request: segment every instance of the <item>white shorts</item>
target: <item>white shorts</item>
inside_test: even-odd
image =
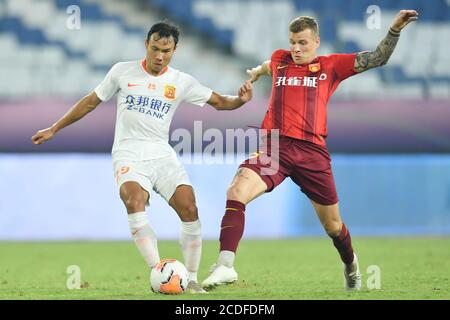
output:
[[[174,153],[169,156],[156,159],[142,161],[120,160],[115,160],[113,156],[113,164],[116,181],[119,192],[120,194],[120,188],[123,183],[129,181],[134,181],[140,184],[142,188],[146,190],[150,194],[151,190],[153,190],[159,194],[168,202],[179,185],[191,185],[189,178],[184,168],[177,157],[175,153]]]

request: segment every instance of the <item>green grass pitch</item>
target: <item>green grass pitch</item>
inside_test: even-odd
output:
[[[0,299],[187,299],[232,299],[371,299],[450,299],[450,237],[421,238],[399,237],[393,238],[353,238],[353,245],[358,254],[363,275],[363,288],[360,292],[348,293],[343,290],[342,265],[330,239],[324,237],[277,240],[242,240],[236,263],[239,279],[237,283],[217,288],[206,295],[196,296],[185,294],[177,296],[160,295],[149,292],[149,271],[131,240],[126,242],[0,242]],[[218,241],[204,241],[201,269],[199,273],[200,281],[207,277],[209,266],[217,259]],[[181,260],[181,253],[176,241],[159,241],[159,247],[162,258],[176,258]],[[70,290],[65,287],[69,275],[66,268],[71,265],[80,266],[82,289]],[[371,265],[379,266],[381,289],[368,289],[367,280],[375,274],[366,272]]]

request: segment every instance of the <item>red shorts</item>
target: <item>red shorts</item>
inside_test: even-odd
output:
[[[290,177],[300,188],[303,193],[310,199],[322,205],[331,205],[337,203],[338,199],[334,180],[331,167],[331,158],[326,148],[307,141],[281,136],[279,139],[279,150],[278,155],[274,151],[272,155],[270,144],[261,150],[256,157],[245,160],[240,166],[240,168],[248,168],[256,172],[266,184],[267,188],[266,192],[270,192],[283,181],[286,177]]]

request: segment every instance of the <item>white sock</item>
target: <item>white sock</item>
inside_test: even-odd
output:
[[[201,230],[201,226],[200,219],[192,222],[181,222],[181,232],[179,241],[183,255],[186,267],[189,273],[189,281],[193,280],[197,282],[197,274],[199,267],[201,255],[202,245]]]
[[[235,253],[231,251],[225,250],[221,251],[220,252],[217,264],[219,265],[223,265],[230,268],[231,267],[233,267],[235,258]]]
[[[131,233],[136,245],[147,264],[152,269],[160,260],[157,244],[157,240],[156,235],[148,223],[147,216],[145,212],[136,212],[138,213],[128,214],[128,220]]]

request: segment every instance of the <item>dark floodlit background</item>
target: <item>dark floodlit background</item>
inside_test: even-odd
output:
[[[223,94],[234,94],[246,78],[245,70],[269,59],[272,51],[289,46],[287,26],[290,20],[299,15],[311,15],[319,20],[321,35],[320,54],[374,50],[399,9],[417,9],[420,19],[406,28],[388,65],[348,79],[341,84],[329,104],[328,122],[329,134],[328,141],[343,217],[354,235],[450,235],[450,41],[450,0],[367,1],[363,0],[248,0],[177,0],[118,1],[82,0],[0,0],[0,240],[129,239],[125,209],[117,196],[110,154],[113,139],[116,111],[115,98],[101,105],[85,118],[60,132],[53,140],[41,146],[32,146],[30,138],[36,131],[52,124],[80,98],[92,91],[115,62],[144,58],[144,38],[152,24],[168,17],[182,28],[179,46],[171,66],[193,75],[202,83]],[[292,237],[324,234],[308,200],[291,181],[287,180],[277,189],[249,204],[245,237]],[[185,153],[185,164],[195,189],[205,238],[217,239],[225,202],[226,189],[244,155],[237,153],[235,162],[227,164],[189,164]],[[270,79],[261,79],[255,86],[255,98],[237,111],[219,113],[209,106],[199,108],[186,104],[180,106],[172,124],[172,130],[183,128],[193,131],[195,121],[202,121],[202,130],[258,127],[266,111],[270,89]],[[154,193],[149,211],[151,222],[160,238],[177,238],[179,230],[178,219],[167,204]],[[78,8],[80,15],[80,28],[73,29]]]

